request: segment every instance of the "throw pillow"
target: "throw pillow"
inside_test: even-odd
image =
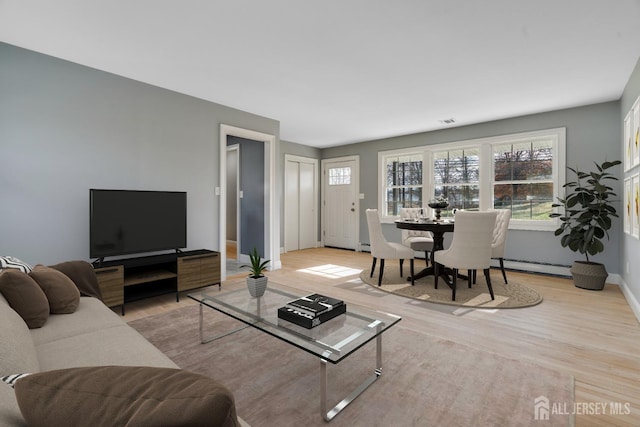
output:
[[[108,425],[126,425],[130,427],[159,425],[172,426],[215,426],[234,427],[238,425],[233,395],[227,388],[207,377],[178,369],[149,367],[113,366],[101,366],[64,369],[31,374],[15,384],[16,399],[28,426],[76,425],[104,425],[108,421]]]
[[[18,380],[27,376],[31,374],[29,373],[25,373],[23,374],[14,374],[5,376],[0,379],[11,387],[14,388],[15,384]]]
[[[85,261],[78,260],[74,261],[69,261],[50,266],[63,273],[71,279],[79,290],[81,295],[84,296],[94,297],[102,300],[102,296],[96,275],[93,266]]]
[[[79,304],[80,298],[80,292],[71,279],[61,272],[55,269],[41,265],[36,265],[29,275],[34,279],[44,292],[48,300],[51,314],[67,314],[75,312]]]
[[[9,268],[16,269],[25,273],[31,272],[32,268],[29,264],[11,256],[0,256],[0,270],[9,269]]]
[[[48,318],[50,310],[48,301],[46,295],[37,283],[27,274],[15,269],[7,269],[0,272],[0,291],[13,309],[21,316],[30,329],[38,328],[44,325]]]

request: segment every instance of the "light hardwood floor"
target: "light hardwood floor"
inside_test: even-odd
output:
[[[363,305],[401,315],[403,326],[504,356],[533,362],[542,366],[571,374],[575,379],[575,400],[586,415],[576,413],[576,426],[640,426],[640,326],[617,285],[606,284],[604,291],[588,291],[575,288],[570,279],[508,271],[509,280],[525,284],[538,291],[545,300],[538,306],[520,309],[473,310],[413,301],[400,297],[385,298],[382,304],[378,291],[373,289],[356,292],[349,288],[362,286],[358,278],[360,270],[370,268],[371,254],[324,248],[282,253],[282,269],[268,273],[270,280],[305,291],[320,292],[331,286],[331,295],[355,304]],[[177,304],[173,294],[127,304],[126,321],[171,310],[194,302],[184,295]],[[223,282],[222,292],[244,286],[244,275]],[[622,405],[629,404],[632,413],[626,415],[611,414],[611,402]],[[340,271],[324,268],[325,274],[300,271],[314,267],[330,265],[345,267]],[[604,414],[594,414],[594,403],[608,403]],[[508,405],[508,401],[493,404]]]

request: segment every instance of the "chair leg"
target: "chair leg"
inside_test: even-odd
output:
[[[472,287],[473,275],[473,270],[469,270],[467,271],[468,281],[468,288],[470,288]]]
[[[403,277],[403,267],[404,259],[400,259],[399,261],[400,271],[400,277]]]
[[[375,270],[377,258],[375,257],[373,257],[373,261],[371,269],[370,277],[374,277],[373,276]]]
[[[439,263],[433,262],[434,270],[435,282],[435,284],[434,288],[437,289],[438,289],[439,270]]]
[[[411,285],[414,286],[414,259],[411,259],[410,262],[410,267],[411,281]]]
[[[491,297],[492,300],[495,300],[490,277],[490,272],[488,268],[486,269],[484,269],[484,273],[487,283],[488,287]]]
[[[452,291],[452,301],[455,301],[456,293],[457,278],[458,274],[458,269],[454,268],[453,271]]]
[[[385,259],[383,257],[380,261],[380,269],[379,274],[378,285],[380,288],[381,284],[384,270]]]
[[[504,260],[503,258],[499,258],[500,267],[501,269],[505,284],[508,284],[506,274],[506,272],[504,268]]]
[[[429,265],[429,251],[425,251],[425,263],[428,268]]]

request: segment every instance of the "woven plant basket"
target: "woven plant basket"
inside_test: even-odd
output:
[[[594,290],[603,290],[608,274],[603,264],[583,261],[574,261],[570,271],[571,271],[575,286],[583,289]]]

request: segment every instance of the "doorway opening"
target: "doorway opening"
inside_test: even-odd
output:
[[[269,269],[281,269],[279,243],[279,215],[276,209],[275,195],[276,181],[275,159],[276,147],[276,140],[274,135],[253,131],[222,124],[220,128],[220,187],[218,187],[220,197],[219,230],[219,246],[221,254],[221,279],[225,280],[227,276],[227,260],[228,256],[227,241],[227,222],[228,216],[227,189],[227,168],[227,143],[235,138],[242,140],[250,140],[246,143],[252,150],[245,150],[242,143],[238,152],[240,158],[245,151],[261,152],[260,164],[253,167],[243,168],[241,158],[239,170],[248,169],[253,172],[254,178],[259,181],[248,182],[244,188],[243,177],[239,176],[238,204],[237,211],[242,215],[237,224],[237,231],[236,240],[237,244],[236,261],[244,264],[248,259],[248,254],[255,245],[263,257],[270,260]],[[253,226],[260,224],[260,229],[257,236]],[[247,245],[252,246],[248,251],[243,250]],[[257,238],[254,242],[251,238]]]

